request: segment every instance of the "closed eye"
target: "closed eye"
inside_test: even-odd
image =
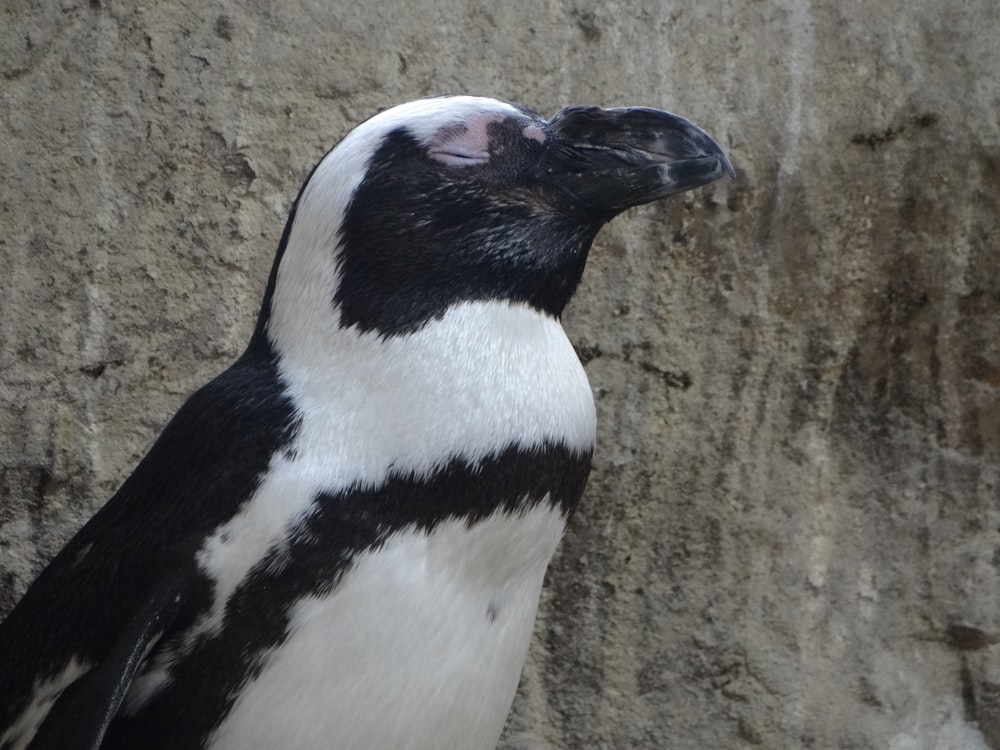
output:
[[[466,166],[481,165],[487,163],[490,157],[489,152],[476,152],[451,148],[449,149],[431,149],[428,154],[435,159],[451,166]]]

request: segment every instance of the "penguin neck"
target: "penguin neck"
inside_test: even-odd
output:
[[[458,457],[475,462],[510,447],[533,450],[556,444],[583,455],[593,450],[596,424],[592,394],[583,368],[558,321],[524,304],[491,301],[458,303],[411,334],[392,336],[340,326],[323,278],[312,277],[300,295],[285,295],[280,273],[267,334],[277,360],[279,378],[303,423],[300,433],[308,443],[314,435],[318,444],[302,447],[304,454],[335,455],[349,451],[352,466],[362,466],[361,477],[380,477],[390,467],[428,476],[445,457]]]

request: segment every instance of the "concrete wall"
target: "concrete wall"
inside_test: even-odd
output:
[[[670,109],[700,122],[731,151],[739,179],[622,215],[601,236],[565,326],[585,358],[600,410],[599,450],[587,497],[549,574],[532,654],[502,748],[1000,748],[1000,25],[993,0],[674,2],[548,2],[526,9],[486,2],[349,3],[344,0],[163,2],[5,0],[0,17],[0,611],[6,611],[57,548],[115,489],[186,395],[233,360],[247,339],[288,206],[312,164],[352,125],[390,104],[433,93],[478,93],[514,99],[551,114],[565,104],[646,104]]]

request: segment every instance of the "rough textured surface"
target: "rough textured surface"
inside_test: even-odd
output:
[[[0,468],[0,612],[10,607],[43,563],[117,486],[188,392],[230,363],[246,340],[288,206],[312,163],[354,123],[391,104],[433,92],[503,95],[551,113],[566,103],[649,104],[690,116],[729,147],[739,179],[624,215],[604,232],[566,322],[599,398],[600,445],[589,493],[551,570],[530,661],[502,748],[1000,748],[1000,77],[1000,33],[992,0],[861,3],[808,2],[548,3],[531,17],[484,2],[390,4],[185,2],[150,4],[8,0],[0,11]]]

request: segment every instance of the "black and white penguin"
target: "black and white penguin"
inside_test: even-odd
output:
[[[233,366],[189,398],[117,493],[64,547],[0,627],[0,749],[292,750],[487,750],[497,743],[525,661],[543,574],[586,484],[595,436],[595,412],[588,380],[559,322],[599,228],[623,210],[733,174],[721,147],[688,120],[655,109],[570,107],[548,122],[530,109],[494,99],[458,96],[418,100],[383,112],[353,130],[314,168],[291,209],[249,347]]]

